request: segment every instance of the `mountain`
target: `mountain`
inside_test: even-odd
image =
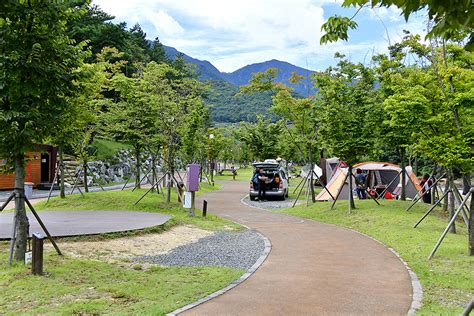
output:
[[[275,68],[279,69],[276,81],[294,88],[295,96],[307,96],[315,93],[310,78],[312,71],[299,67],[283,61],[274,60],[248,65],[233,72],[229,73],[221,72],[213,65],[208,61],[197,59],[180,52],[174,48],[163,45],[166,54],[169,59],[174,60],[178,55],[182,56],[184,60],[196,66],[199,80],[208,81],[210,88],[205,100],[209,106],[214,121],[221,123],[234,123],[242,121],[252,122],[256,122],[256,116],[260,114],[273,120],[278,118],[267,110],[272,106],[272,93],[257,93],[250,95],[238,95],[240,85],[246,85],[251,78],[253,73],[262,72],[270,68]],[[288,80],[294,72],[305,77],[298,85],[290,84]]]
[[[214,66],[210,62],[197,59],[194,58],[182,53],[175,49],[175,48],[163,45],[164,50],[167,57],[172,60],[175,60],[178,55],[181,54],[185,61],[195,65],[198,67],[199,79],[204,81],[205,80],[221,80],[228,81],[224,77],[222,73]]]
[[[310,75],[315,72],[296,66],[286,62],[273,59],[269,61],[248,65],[230,73],[221,72],[213,65],[210,62],[196,59],[180,52],[173,47],[163,46],[166,54],[170,59],[174,60],[178,54],[182,54],[183,58],[188,62],[197,66],[200,80],[224,80],[236,86],[246,85],[251,78],[253,73],[259,72],[263,72],[269,68],[275,68],[279,69],[276,81],[292,87],[298,95],[307,96],[315,93],[317,91],[312,86]],[[299,84],[290,84],[288,80],[291,76],[293,72],[294,72],[305,77]]]
[[[237,86],[246,85],[251,78],[253,73],[259,72],[263,72],[270,68],[275,68],[279,69],[276,81],[284,84],[293,88],[298,95],[307,96],[313,94],[316,92],[312,87],[312,83],[310,79],[311,74],[315,72],[296,66],[286,62],[273,59],[265,62],[248,65],[233,72],[229,73],[223,73],[227,81]],[[291,76],[293,72],[294,72],[305,77],[299,84],[291,84],[288,80]]]

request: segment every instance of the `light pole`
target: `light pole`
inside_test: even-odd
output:
[[[209,165],[211,181],[212,186],[214,186],[213,171],[214,171],[211,154],[211,142],[214,137],[214,134],[210,133],[208,139],[208,155]]]

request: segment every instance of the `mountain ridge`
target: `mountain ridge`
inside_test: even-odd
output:
[[[314,71],[296,66],[288,62],[275,59],[272,59],[267,61],[250,64],[240,68],[232,72],[221,72],[210,62],[206,60],[201,60],[197,59],[178,51],[176,48],[163,45],[166,54],[170,59],[174,60],[179,54],[188,62],[196,65],[199,71],[197,76],[201,80],[222,80],[237,86],[246,85],[251,78],[253,73],[259,72],[263,72],[270,68],[277,68],[279,71],[275,79],[277,82],[282,83],[294,89],[297,94],[304,96],[308,96],[314,94],[316,91],[312,85],[310,75],[316,72]],[[294,72],[305,77],[299,84],[291,84],[288,80],[291,76],[293,72]]]

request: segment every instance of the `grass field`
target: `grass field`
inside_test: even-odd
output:
[[[53,253],[46,253],[44,263],[47,275],[42,277],[31,275],[29,268],[22,264],[15,264],[11,269],[7,265],[8,244],[0,241],[0,315],[37,314],[91,314],[117,314],[128,315],[132,314],[163,315],[220,289],[224,287],[243,274],[244,270],[219,267],[169,267],[151,266],[151,268],[128,264],[114,264],[98,260],[80,259],[70,256],[58,256]],[[209,230],[238,229],[242,227],[213,215],[192,217],[177,202],[167,205],[160,194],[150,194],[137,205],[132,205],[145,193],[144,189],[131,192],[131,190],[88,193],[83,199],[80,195],[67,196],[64,200],[53,198],[46,206],[44,202],[36,206],[39,211],[48,210],[115,210],[157,212],[168,214],[174,217],[162,228],[145,230],[135,234],[158,232],[174,225],[187,224]],[[118,233],[93,237],[75,237],[75,241],[122,237],[133,233]],[[220,188],[218,184],[213,188],[204,183],[199,194]],[[177,194],[173,193],[173,201],[177,200]]]
[[[250,182],[252,175],[253,172],[253,168],[249,167],[245,168],[243,168],[237,169],[237,175],[235,180],[237,181]],[[217,175],[213,178],[216,180],[233,180],[232,174],[228,172],[227,171],[224,175],[220,176],[221,175]]]
[[[474,296],[474,258],[467,256],[467,229],[463,222],[457,223],[458,234],[448,234],[432,261],[428,261],[427,258],[447,224],[446,215],[437,210],[437,213],[429,216],[415,229],[411,228],[427,209],[427,205],[419,203],[409,212],[404,211],[411,202],[393,201],[383,200],[380,207],[370,200],[356,202],[358,208],[348,215],[348,201],[337,202],[334,210],[329,209],[330,204],[323,202],[312,204],[308,207],[302,205],[280,211],[289,214],[346,227],[359,231],[373,237],[397,251],[413,270],[419,278],[424,290],[423,308],[417,313],[423,315],[459,315],[467,304]]]
[[[2,294],[0,298],[0,314],[5,315],[34,314],[77,315],[94,315],[103,314],[126,315],[134,314],[157,315],[163,315],[220,289],[224,287],[243,274],[242,270],[219,267],[199,267],[185,268],[156,266],[149,269],[125,268],[115,264],[92,260],[82,260],[64,256],[50,255],[45,256],[45,268],[47,276],[34,276],[22,265],[16,265],[11,268],[7,267],[6,245],[2,244],[0,248],[0,287]]]

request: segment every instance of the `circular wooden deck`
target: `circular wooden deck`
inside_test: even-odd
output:
[[[43,212],[39,212],[39,216],[52,236],[57,237],[64,237],[130,231],[163,225],[172,218],[170,216],[158,213],[119,211],[47,211]],[[0,240],[10,239],[12,230],[13,220],[13,213],[0,213]],[[30,235],[37,232],[44,233],[32,213],[28,211],[27,214],[30,224]]]

